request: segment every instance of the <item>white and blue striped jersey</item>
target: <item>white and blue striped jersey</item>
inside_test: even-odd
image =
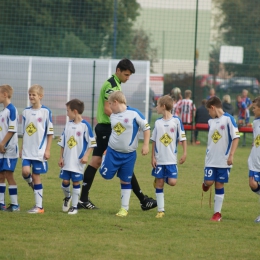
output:
[[[47,136],[54,134],[53,130],[52,115],[51,111],[46,107],[42,105],[40,109],[33,109],[31,106],[25,109],[22,114],[22,126],[23,140],[22,159],[37,160],[44,161],[44,154],[46,149],[47,143]]]
[[[57,145],[59,145],[64,148],[63,154],[64,164],[63,170],[71,171],[72,172],[79,173],[83,174],[85,164],[80,163],[80,160],[84,155],[89,148],[96,146],[96,141],[90,125],[87,121],[83,120],[80,123],[76,124],[72,121],[67,122],[64,130]]]
[[[248,160],[248,166],[249,170],[257,172],[260,172],[260,118],[256,118],[253,122],[253,142],[252,147]]]
[[[177,151],[178,141],[185,141],[186,137],[183,125],[179,117],[175,116],[167,120],[160,118],[155,121],[155,126],[152,135],[151,140],[155,142],[155,156],[157,165],[168,165],[177,164]]]
[[[132,152],[136,150],[138,146],[138,133],[139,129],[143,131],[149,130],[150,127],[147,121],[140,111],[134,108],[129,107],[123,112],[115,114],[113,112],[110,117],[112,132],[110,136],[108,146],[112,148],[113,150],[124,153],[128,153]]]
[[[17,133],[18,129],[18,113],[16,108],[11,102],[9,105],[0,112],[0,141],[4,139],[4,138],[8,132],[14,132],[14,133],[11,139],[6,143],[5,148],[6,150],[5,154],[0,153],[0,158],[9,158],[13,159],[18,158],[19,154],[18,143],[18,137]]]
[[[234,138],[240,138],[239,132],[235,121],[234,117],[227,113],[224,113],[221,117],[208,120],[209,127],[207,147],[205,161],[205,167],[227,168],[231,168],[233,166],[227,164],[227,160],[229,156],[231,145]]]

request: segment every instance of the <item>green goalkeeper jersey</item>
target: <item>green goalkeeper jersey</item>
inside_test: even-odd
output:
[[[118,90],[121,90],[121,83],[118,77],[114,74],[113,73],[112,77],[107,80],[103,85],[100,91],[100,94],[98,103],[97,118],[97,122],[103,124],[110,124],[110,120],[109,116],[106,115],[104,111],[104,105],[107,100],[108,102],[108,98],[111,93]]]

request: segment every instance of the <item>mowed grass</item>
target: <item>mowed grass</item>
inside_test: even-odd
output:
[[[21,177],[21,160],[19,160],[15,174],[18,185],[19,199],[21,211],[16,213],[0,212],[1,229],[0,234],[0,259],[163,259],[258,259],[259,255],[258,251],[260,224],[254,223],[254,219],[259,213],[258,197],[250,191],[248,184],[248,178],[247,159],[250,152],[250,144],[245,147],[239,146],[235,156],[234,166],[231,172],[229,184],[225,185],[225,198],[222,210],[223,222],[215,223],[210,221],[213,211],[214,188],[212,192],[212,207],[209,207],[210,192],[205,193],[202,201],[201,185],[203,178],[204,157],[206,146],[188,146],[188,154],[186,163],[179,166],[179,173],[178,182],[175,187],[165,186],[165,204],[166,216],[161,219],[155,219],[156,209],[148,211],[142,211],[136,196],[132,192],[129,213],[125,219],[114,216],[120,207],[120,187],[118,178],[108,181],[103,180],[99,173],[97,173],[90,194],[91,200],[101,209],[97,210],[80,210],[77,215],[70,215],[62,212],[63,193],[60,186],[58,161],[60,150],[54,139],[49,164],[49,172],[42,179],[44,190],[44,203],[45,213],[41,215],[32,215],[25,212],[34,205],[34,197],[32,191]],[[140,150],[141,142],[138,149],[138,156],[135,170],[137,178],[144,193],[154,197],[153,179],[151,175],[150,156],[142,156]],[[5,202],[9,202],[8,189]],[[182,152],[183,147],[179,146],[179,156]]]

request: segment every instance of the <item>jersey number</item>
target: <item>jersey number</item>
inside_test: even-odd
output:
[[[205,177],[211,177],[213,173],[213,170],[211,169],[205,169]]]

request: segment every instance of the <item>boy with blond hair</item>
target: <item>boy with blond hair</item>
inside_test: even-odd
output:
[[[158,99],[156,109],[158,114],[162,114],[163,116],[155,121],[155,126],[152,135],[151,140],[153,141],[152,146],[152,152],[151,163],[153,168],[152,170],[152,174],[155,178],[154,184],[156,196],[158,211],[156,218],[160,218],[164,217],[165,213],[164,206],[164,193],[163,189],[165,181],[169,186],[175,186],[177,182],[178,173],[177,162],[177,149],[178,141],[182,142],[183,154],[179,161],[180,165],[185,162],[187,153],[187,145],[185,132],[180,118],[171,114],[172,109],[173,105],[171,96],[166,95]]]
[[[178,106],[179,114],[179,116],[183,124],[192,124],[193,118],[194,115],[195,117],[195,113],[196,109],[195,104],[194,105],[192,99],[191,101],[192,91],[190,90],[186,90],[185,93],[185,99],[182,99]]]
[[[88,162],[89,155],[92,153],[93,149],[96,145],[96,141],[91,128],[90,124],[86,121],[82,119],[82,114],[84,110],[84,103],[77,99],[73,99],[66,103],[67,109],[67,115],[69,119],[58,143],[61,147],[61,151],[60,158],[58,164],[61,167],[60,178],[63,179],[61,187],[63,191],[65,196],[64,201],[62,208],[63,212],[68,212],[70,215],[79,213],[77,208],[80,192],[80,183],[83,179],[83,173],[85,164]],[[72,196],[70,190],[70,179],[73,183]],[[72,205],[70,208],[70,202],[72,199]]]
[[[147,155],[149,151],[150,127],[147,121],[141,113],[136,109],[126,106],[126,99],[124,95],[121,91],[114,91],[108,98],[108,102],[112,111],[110,117],[112,132],[110,136],[107,149],[106,154],[103,158],[101,166],[99,170],[102,177],[108,180],[113,178],[116,174],[120,178],[121,188],[121,208],[115,216],[123,217],[127,216],[128,213],[130,197],[132,188],[131,184],[136,158],[136,150],[138,146],[138,132],[139,128],[143,131],[144,137],[142,151],[142,155]]]
[[[13,173],[15,169],[17,163],[18,157],[18,138],[17,134],[18,126],[18,113],[16,108],[11,102],[13,92],[13,88],[9,85],[0,85],[0,103],[4,105],[4,109],[0,113],[0,210],[8,211],[12,212],[20,210],[17,197],[17,185],[14,179]],[[9,187],[9,194],[11,202],[9,206],[6,209],[5,200],[5,195],[6,185],[5,180],[7,180]]]
[[[50,157],[51,144],[54,132],[53,131],[52,114],[49,108],[48,108],[40,103],[44,95],[44,90],[42,86],[35,84],[30,87],[28,92],[30,101],[32,106],[25,108],[22,114],[22,131],[23,135],[22,146],[20,150],[20,156],[22,159],[22,174],[24,179],[34,191],[35,202],[35,206],[27,212],[33,214],[44,213],[44,209],[42,204],[43,198],[43,188],[40,175],[48,172],[48,163],[47,161]]]

